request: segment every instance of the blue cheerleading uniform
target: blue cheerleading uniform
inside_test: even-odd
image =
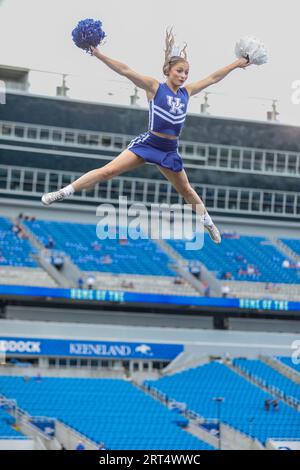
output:
[[[157,91],[153,99],[149,101],[149,130],[133,139],[129,144],[127,148],[150,163],[157,164],[173,171],[178,172],[182,170],[183,166],[182,158],[178,152],[179,137],[185,121],[189,96],[185,87],[180,87],[175,94],[166,83],[160,83]],[[177,136],[177,139],[173,139],[165,138],[155,135],[151,131],[159,132],[173,136]]]

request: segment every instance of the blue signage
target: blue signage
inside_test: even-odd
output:
[[[300,302],[296,302],[285,300],[279,300],[264,298],[260,299],[242,298],[228,298],[210,297],[188,296],[169,295],[119,291],[103,290],[73,289],[21,286],[0,285],[0,296],[11,295],[51,298],[65,298],[78,301],[99,301],[124,303],[128,302],[135,303],[146,303],[167,304],[210,307],[237,308],[242,309],[264,310],[285,311],[300,311]]]
[[[48,356],[98,358],[125,359],[171,360],[184,350],[183,345],[175,344],[165,344],[142,342],[138,343],[134,342],[116,342],[81,340],[70,340],[35,338],[5,337],[0,336],[0,354],[12,355],[41,356]]]

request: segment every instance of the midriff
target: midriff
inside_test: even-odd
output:
[[[175,136],[171,136],[167,134],[156,132],[151,130],[150,132],[157,135],[161,137],[172,139],[176,139],[179,137]]]

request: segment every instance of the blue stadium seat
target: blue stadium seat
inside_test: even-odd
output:
[[[223,237],[221,245],[215,245],[210,239],[209,235],[205,232],[204,237],[204,247],[200,250],[185,250],[185,240],[167,240],[172,248],[179,252],[182,257],[188,260],[198,260],[203,263],[210,271],[213,271],[218,279],[222,279],[225,272],[232,272],[232,280],[241,281],[266,282],[277,283],[300,283],[300,269],[289,269],[282,267],[282,261],[287,258],[267,241],[265,237],[245,235],[238,235],[234,238],[229,238]],[[248,264],[254,265],[258,270],[258,274],[246,274],[245,269]]]
[[[281,241],[285,244],[293,251],[300,256],[300,239],[294,239],[280,238]]]
[[[32,258],[32,254],[36,253],[37,250],[32,246],[27,239],[23,239],[19,238],[16,234],[12,232],[12,224],[8,219],[4,217],[0,217],[0,266],[27,267],[37,267],[38,265],[36,261]]]
[[[12,428],[10,424],[12,420],[12,416],[6,412],[3,408],[0,408],[0,439],[22,439],[26,438],[25,436],[13,428]]]
[[[123,450],[148,449],[209,449],[214,448],[178,427],[174,422],[174,413],[161,404],[126,381],[119,379],[95,379],[43,378],[40,383],[33,380],[25,381],[22,377],[0,376],[0,393],[7,397],[16,399],[18,406],[33,416],[40,416],[55,417],[97,443],[104,441],[106,448]]]
[[[300,373],[300,361],[298,364],[294,361],[293,361],[291,357],[280,356],[276,356],[277,361],[278,360],[289,367],[293,369],[297,372]]]
[[[262,390],[219,362],[213,362],[156,380],[148,380],[146,383],[179,402],[185,402],[189,409],[208,419],[218,419],[218,410],[217,406],[221,406],[221,421],[233,427],[246,434],[256,438],[263,443],[269,438],[273,437],[288,438],[294,438],[299,437],[299,423],[300,416],[298,412],[282,402],[279,403],[279,411],[272,410],[268,412],[264,410],[264,399],[272,399],[271,395]],[[225,401],[220,405],[213,401],[213,397],[224,397]]]
[[[171,261],[167,254],[162,251],[159,246],[150,239],[141,239],[133,240],[129,238],[122,244],[118,238],[101,240],[97,238],[95,224],[68,223],[55,221],[36,220],[38,221],[25,221],[26,225],[44,245],[46,245],[49,235],[55,240],[55,248],[64,251],[81,270],[86,271],[122,273],[148,275],[177,276],[176,272],[168,268],[168,265]],[[96,242],[100,245],[100,250],[94,250],[92,245]],[[104,257],[109,257],[112,262],[106,262]]]
[[[276,387],[282,391],[286,396],[290,396],[300,401],[300,386],[288,378],[284,376],[268,365],[259,360],[240,359],[236,359],[232,362],[240,368],[251,374],[261,378],[265,381],[268,386],[272,386]]]

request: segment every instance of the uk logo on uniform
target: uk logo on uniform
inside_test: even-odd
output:
[[[167,95],[167,102],[170,107],[169,111],[172,113],[177,114],[183,114],[185,110],[181,109],[184,107],[184,103],[181,103],[181,98],[177,97],[175,98],[169,95]]]

